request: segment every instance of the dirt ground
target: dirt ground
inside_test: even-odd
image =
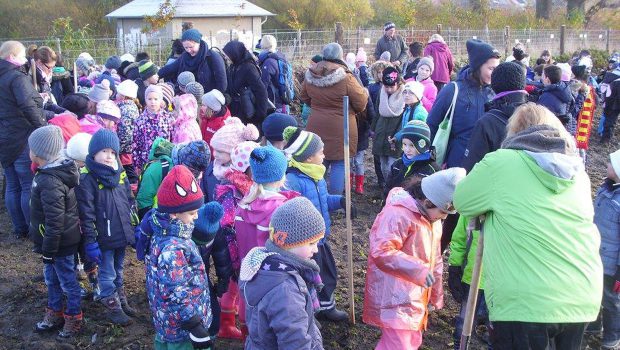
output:
[[[43,265],[37,255],[31,252],[31,245],[29,241],[15,239],[11,234],[11,225],[3,200],[0,203],[0,349],[152,349],[154,332],[145,292],[145,278],[142,263],[136,260],[132,249],[128,248],[125,272],[125,282],[130,301],[140,312],[134,323],[126,328],[114,326],[102,320],[103,306],[91,301],[83,301],[83,306],[86,328],[82,335],[69,344],[61,344],[55,341],[53,336],[44,336],[33,332],[34,325],[42,317],[46,303],[46,287],[41,277]],[[380,335],[378,329],[366,325],[361,321],[369,232],[377,213],[381,210],[381,195],[376,183],[370,155],[367,151],[366,195],[353,195],[353,202],[359,212],[359,218],[353,222],[353,251],[356,325],[323,323],[321,328],[325,349],[373,349]],[[425,335],[423,349],[452,349],[453,320],[459,309],[445,286],[446,305],[444,309],[431,313],[429,330]],[[334,217],[331,241],[340,274],[336,300],[340,308],[348,311],[346,263],[346,240],[343,215],[339,214]],[[597,143],[598,137],[592,136],[587,167],[594,192],[603,179],[608,154],[616,148],[618,143],[603,147]],[[243,349],[242,343],[235,341],[218,340],[217,349]],[[599,345],[598,337],[587,336],[584,349],[597,349]],[[487,349],[479,340],[474,339],[471,349]],[[615,134],[615,141],[620,140],[620,134]]]

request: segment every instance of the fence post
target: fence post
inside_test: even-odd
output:
[[[158,37],[158,63],[161,67],[162,65],[162,56],[161,54],[162,50],[162,46],[161,37]]]
[[[230,37],[229,35],[230,40],[228,41],[232,41],[233,39],[233,31],[231,28],[229,31],[230,35],[229,33]]]
[[[437,24],[436,28],[437,34],[440,34],[441,36],[442,28],[442,24]]]
[[[356,54],[359,49],[360,45],[359,45],[361,33],[361,30],[359,26],[358,26],[357,30],[356,41],[356,52],[355,50]]]
[[[301,40],[302,38],[302,33],[301,29],[298,29],[297,32],[297,44],[295,48],[294,47],[293,57],[295,57],[295,55],[301,52],[302,46]]]
[[[504,57],[508,57],[511,49],[510,34],[510,26],[505,26],[504,37],[505,54]]]
[[[342,25],[342,22],[336,22],[335,27],[335,42],[341,45],[343,45],[344,39],[343,41],[344,33]]]
[[[56,40],[57,52],[58,55],[62,55],[61,49],[60,40],[59,38],[54,39]]]
[[[562,56],[565,52],[565,48],[566,32],[566,25],[562,25],[560,29],[560,53]]]
[[[611,32],[610,28],[607,28],[606,33],[606,50],[609,54],[610,52],[610,40]]]

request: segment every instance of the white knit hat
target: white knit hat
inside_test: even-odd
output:
[[[619,176],[620,176],[620,150],[617,150],[609,155],[611,164],[613,168],[615,173]]]
[[[85,133],[77,133],[68,140],[66,147],[66,155],[70,158],[74,160],[82,161],[84,162],[88,154],[88,149],[89,145],[92,135]]]
[[[218,89],[213,89],[207,93],[202,96],[202,105],[206,106],[215,112],[219,112],[225,103],[225,99],[222,93]]]
[[[119,84],[116,88],[117,89],[117,93],[122,95],[133,99],[137,98],[138,86],[134,81],[130,80],[125,80]]]
[[[114,121],[115,123],[119,123],[121,116],[119,107],[112,101],[108,100],[99,102],[96,106],[96,110],[97,116],[101,117],[101,118]]]
[[[422,179],[421,185],[422,191],[428,200],[432,202],[435,206],[445,213],[452,214],[456,213],[452,203],[453,199],[453,195],[457,184],[466,176],[466,171],[462,168],[456,167],[439,171]]]
[[[122,62],[125,61],[127,61],[133,63],[135,61],[135,57],[131,54],[130,53],[126,53],[122,55],[121,54],[120,58]]]
[[[404,90],[408,90],[412,92],[417,97],[419,101],[421,101],[423,96],[424,90],[424,86],[422,83],[415,81],[408,81],[404,86]]]
[[[261,49],[266,50],[272,52],[276,52],[277,42],[276,38],[272,35],[263,35],[260,44]]]

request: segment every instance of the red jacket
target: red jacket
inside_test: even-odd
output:
[[[200,126],[202,137],[205,142],[210,145],[211,140],[216,131],[220,129],[224,125],[224,121],[231,116],[230,112],[228,108],[224,106],[222,111],[220,111],[219,115],[215,114],[211,118],[206,118],[202,111],[202,107],[200,110]],[[211,149],[212,159],[214,155],[212,147]]]

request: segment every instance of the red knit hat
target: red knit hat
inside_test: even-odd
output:
[[[204,203],[204,196],[196,180],[190,170],[186,167],[182,165],[177,165],[168,173],[162,182],[157,193],[158,207],[158,211],[165,213],[181,213],[199,209]]]

